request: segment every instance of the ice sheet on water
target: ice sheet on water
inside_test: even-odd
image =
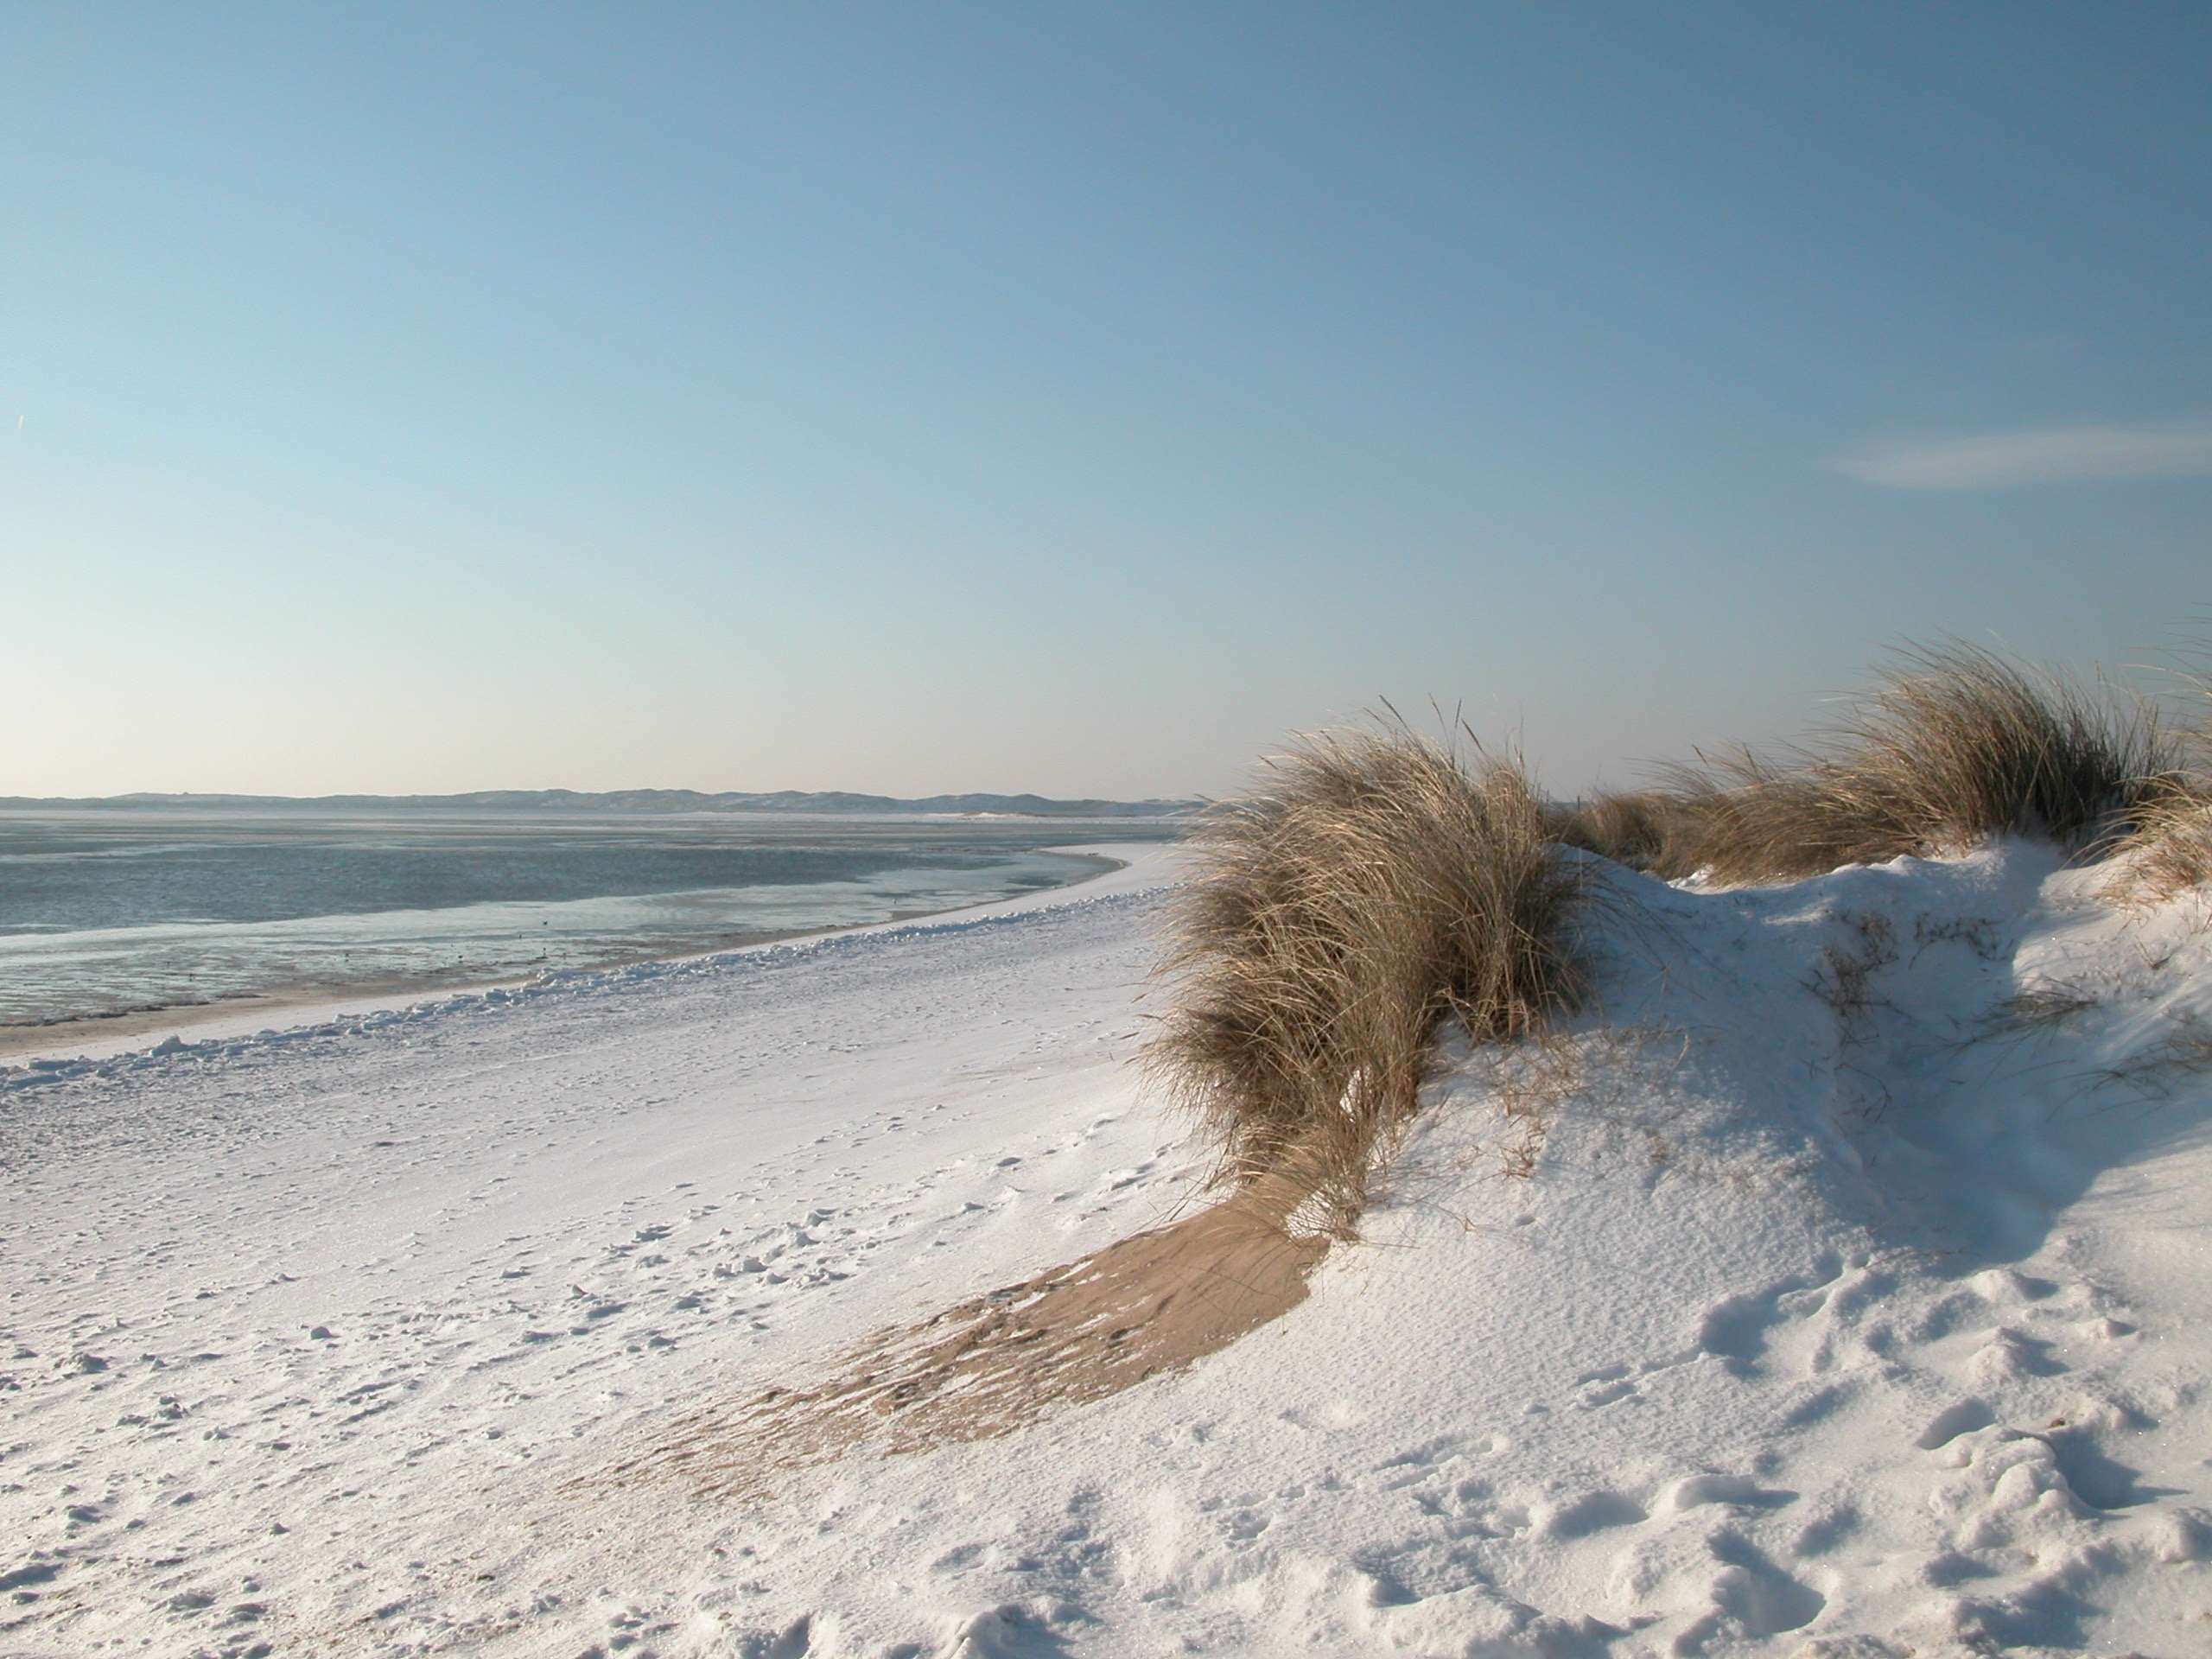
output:
[[[190,816],[112,812],[67,815],[0,814],[0,857],[12,870],[0,891],[0,1027],[63,1023],[311,989],[453,984],[712,948],[741,940],[886,921],[899,915],[957,908],[1081,879],[1098,864],[1039,849],[1070,835],[1068,824],[891,824],[820,820],[550,821],[539,815],[244,813]]]

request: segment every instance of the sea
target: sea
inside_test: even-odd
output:
[[[530,810],[147,807],[0,810],[0,1034],[273,998],[306,999],[512,981],[550,969],[608,965],[944,912],[1078,881],[1112,866],[1107,859],[1048,850],[1055,846],[1173,838],[1173,820],[702,812],[666,815]]]

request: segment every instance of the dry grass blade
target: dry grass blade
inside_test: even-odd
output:
[[[2100,999],[2091,992],[2064,984],[2054,983],[2027,988],[1999,1003],[1983,1022],[1986,1032],[1992,1035],[2034,1035],[2051,1032],[2084,1012],[2100,1006]]]
[[[2096,1075],[2103,1081],[2129,1085],[2153,1098],[2164,1098],[2182,1084],[2194,1082],[2212,1071],[2212,1025],[2200,1016],[2184,1015],[2158,1043],[2120,1064],[2103,1070]]]
[[[1478,1039],[1514,1039],[1536,1031],[1549,1009],[1573,1000],[1579,987],[1560,939],[1578,878],[1552,847],[1535,794],[1518,765],[1475,747],[1468,758],[1393,726],[1313,738],[1273,764],[1269,787],[1211,810],[1194,833],[1199,867],[1179,903],[1167,972],[1179,980],[1174,1006],[1147,1058],[1177,1097],[1216,1129],[1235,1177],[1291,1175],[1317,1198],[1332,1230],[1346,1235],[1363,1201],[1370,1166],[1412,1109],[1439,1020],[1456,1015]]]

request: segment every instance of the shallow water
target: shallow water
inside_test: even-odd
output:
[[[1147,821],[931,819],[726,813],[652,817],[493,811],[147,809],[0,812],[0,1027],[48,1024],[297,991],[474,982],[556,968],[595,965],[954,908],[1074,881],[1102,867],[1096,861],[1039,850],[1048,845],[1163,837],[1173,826]]]

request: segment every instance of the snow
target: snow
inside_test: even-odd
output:
[[[741,1497],[643,1471],[671,1433],[710,1440],[760,1390],[815,1381],[861,1339],[1107,1245],[1197,1205],[1207,1149],[1158,1105],[1133,1065],[1163,990],[1147,979],[1175,850],[1114,849],[1130,866],[1089,884],[931,922],[593,974],[296,1027],[1,1071],[0,1654],[1157,1655],[1164,1652],[1490,1655],[2204,1651],[2212,1626],[2207,1090],[2212,943],[2201,901],[2129,914],[2043,849],[2018,843],[1749,893],[1671,888],[1615,870],[1586,929],[1599,995],[1548,1057],[1446,1048],[1421,1117],[1387,1173],[1357,1244],[1332,1250],[1288,1313],[1192,1365],[998,1438],[772,1470]]]

